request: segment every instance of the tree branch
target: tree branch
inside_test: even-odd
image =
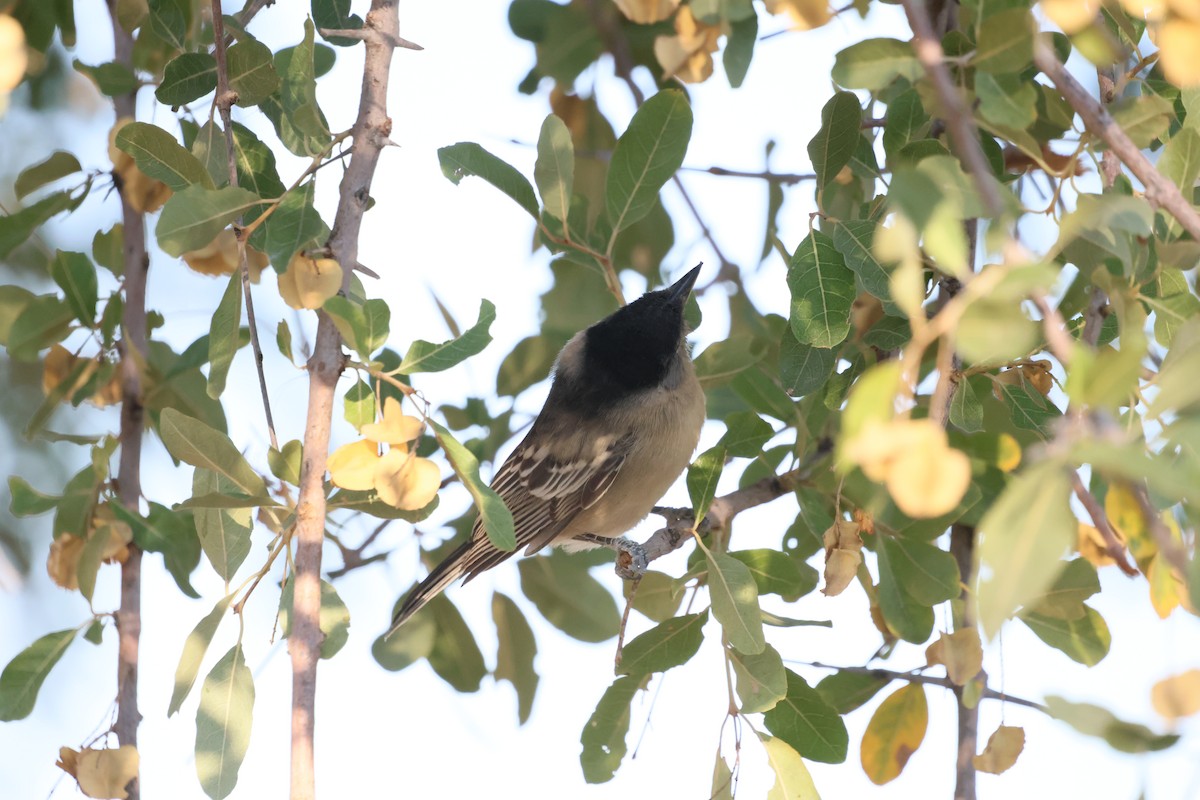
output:
[[[346,362],[341,338],[328,315],[318,311],[318,328],[312,355],[307,364],[310,378],[307,416],[297,512],[293,627],[288,646],[293,669],[291,799],[308,800],[315,797],[314,743],[316,676],[322,633],[319,627],[321,561],[326,512],[324,484],[336,385]],[[399,28],[397,0],[373,0],[363,26],[380,34],[365,39],[364,71],[358,115],[352,131],[351,157],[340,185],[340,198],[328,246],[343,269],[343,293],[348,289],[357,255],[362,218],[370,202],[370,189],[381,150],[389,140],[393,123],[387,114],[387,92],[391,62]]]
[[[944,52],[927,13],[924,0],[901,0],[910,26],[914,34],[913,45],[916,55],[933,84],[946,113],[944,121],[960,157],[973,176],[989,216],[996,217],[1004,210],[1000,195],[981,146],[973,120],[944,63]]]
[[[214,31],[214,48],[217,67],[217,88],[214,102],[221,116],[226,144],[229,186],[238,187],[235,146],[230,107],[237,101],[237,94],[230,89],[226,56],[226,45],[221,0],[211,0]],[[243,219],[239,213],[235,223],[235,231],[237,240],[240,278],[252,348],[271,447],[278,452],[279,448],[263,365],[263,356],[255,317],[246,247],[246,234],[241,229]]]
[[[1090,132],[1104,141],[1145,187],[1145,197],[1153,206],[1164,209],[1174,217],[1193,238],[1200,239],[1200,214],[1182,194],[1172,181],[1159,172],[1110,115],[1065,68],[1043,37],[1036,37],[1033,62],[1054,84],[1078,114]]]
[[[147,351],[147,330],[145,310],[146,279],[149,263],[146,249],[144,216],[133,208],[125,196],[124,187],[118,179],[117,184],[122,206],[124,259],[122,328],[120,370],[122,399],[120,421],[121,450],[117,483],[119,501],[132,513],[138,515],[141,492],[140,469],[144,416],[139,363],[144,363]],[[137,699],[141,616],[141,572],[142,550],[134,543],[129,543],[127,559],[121,565],[120,605],[115,617],[118,633],[117,716],[113,729],[121,745],[137,745],[137,733],[141,718]],[[132,69],[133,38],[118,22],[115,0],[107,0],[114,38],[114,61]],[[113,98],[117,119],[134,118],[136,111],[136,89]],[[139,777],[135,776],[126,787],[129,799],[136,800],[140,797]]]
[[[1113,528],[1104,509],[1084,484],[1076,471],[1072,468],[1070,472],[1075,494],[1092,519],[1094,527],[1098,530],[1105,543],[1105,553],[1114,560],[1123,573],[1131,577],[1137,576],[1140,572],[1128,559],[1128,552]]]
[[[978,746],[979,706],[965,703],[962,686],[952,686],[955,695],[957,708],[957,743],[955,800],[974,800],[976,796],[976,772],[974,760]],[[972,603],[973,597],[969,587],[973,584],[975,565],[975,551],[977,532],[974,526],[956,523],[951,528],[950,551],[958,566],[963,587],[958,600],[951,605],[955,631],[976,626]],[[985,682],[987,673],[981,673]]]

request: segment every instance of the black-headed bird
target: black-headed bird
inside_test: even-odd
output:
[[[551,544],[578,550],[603,544],[630,553],[634,567],[646,568],[641,546],[621,536],[644,518],[691,461],[705,416],[705,397],[696,376],[685,338],[688,331],[682,312],[700,271],[699,264],[668,288],[646,294],[574,336],[559,352],[547,400],[526,436],[497,472],[491,485],[514,515],[516,551],[503,551],[492,545],[480,520],[475,523],[470,539],[448,556],[411,592],[394,617],[389,634],[462,575],[468,580],[508,558],[523,547],[528,556]]]

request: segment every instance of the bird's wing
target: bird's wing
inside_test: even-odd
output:
[[[595,504],[612,485],[632,445],[632,435],[607,441],[583,441],[575,448],[552,447],[531,437],[526,439],[504,463],[492,482],[492,487],[501,497],[513,515],[517,549],[524,548],[529,555],[550,543],[579,513]],[[465,570],[469,579],[500,562],[512,554],[490,547],[481,521],[477,521],[473,534],[475,543]]]

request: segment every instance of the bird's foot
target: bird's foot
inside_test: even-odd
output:
[[[649,561],[645,548],[639,543],[624,536],[614,538],[602,537],[591,534],[581,534],[575,539],[609,548],[617,552],[615,571],[618,576],[625,580],[638,580],[644,575],[649,565]]]

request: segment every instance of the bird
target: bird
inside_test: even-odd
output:
[[[549,396],[525,437],[495,473],[491,486],[512,512],[517,547],[512,551],[499,550],[490,541],[481,519],[476,520],[470,538],[435,567],[410,593],[395,614],[387,637],[456,580],[465,575],[464,583],[507,559],[523,547],[528,556],[549,545],[563,545],[568,550],[604,546],[629,553],[636,570],[645,570],[646,556],[640,545],[622,536],[645,517],[691,461],[706,416],[705,397],[691,360],[683,311],[702,267],[700,263],[668,288],[649,292],[572,337],[557,355]]]

